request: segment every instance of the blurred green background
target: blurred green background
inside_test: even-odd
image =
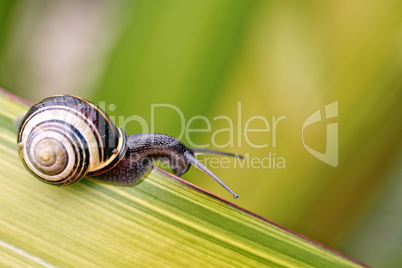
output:
[[[38,101],[49,95],[66,93],[79,95],[103,106],[129,134],[152,130],[151,121],[155,131],[179,137],[189,145],[207,145],[211,148],[246,154],[258,161],[271,155],[271,166],[251,165],[240,168],[232,162],[226,167],[210,168],[240,196],[235,203],[275,222],[369,264],[378,267],[398,267],[402,261],[402,117],[402,2],[397,0],[383,1],[245,1],[123,0],[113,1],[73,0],[52,1],[46,0],[0,1],[0,86],[31,101]],[[326,123],[339,123],[339,165],[333,167],[315,158],[303,147],[302,134],[303,121],[320,108],[324,119],[324,106],[338,100],[339,116],[312,125],[304,131],[306,145],[325,153]],[[182,178],[232,202],[231,196],[212,180],[195,168]],[[203,118],[210,122],[210,131],[193,132],[180,137],[184,127],[177,111],[166,107],[154,108],[154,120],[151,120],[152,104],[170,104],[183,114],[186,126],[205,130],[208,126]],[[244,134],[244,128],[265,129],[264,117],[270,123],[270,131]],[[287,163],[280,168],[273,164],[273,159]],[[273,118],[286,117],[273,127]],[[257,148],[249,142],[258,145],[269,144],[264,148]],[[233,133],[222,130],[233,127]]]

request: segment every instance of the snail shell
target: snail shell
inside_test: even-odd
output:
[[[121,129],[116,127],[105,112],[91,102],[72,95],[62,95],[47,98],[37,103],[30,109],[21,122],[17,141],[20,158],[27,169],[40,180],[55,185],[68,185],[79,180],[85,176],[94,176],[114,168],[124,156],[127,150],[127,134]]]

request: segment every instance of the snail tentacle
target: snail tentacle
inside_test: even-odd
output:
[[[237,153],[233,153],[221,151],[211,149],[203,148],[191,148],[192,152],[193,150],[194,155],[203,154],[213,155],[228,156],[237,158],[244,159],[244,156]]]

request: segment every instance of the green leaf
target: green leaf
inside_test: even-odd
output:
[[[120,187],[98,183],[85,179],[78,183],[68,187],[55,187],[42,183],[27,172],[18,158],[15,141],[16,135],[12,122],[29,107],[10,94],[0,90],[0,227],[0,266],[7,266],[116,267],[138,266],[151,267],[158,266],[209,267],[361,267],[365,265],[318,244],[198,188],[159,169],[154,170],[144,182],[134,187]]]

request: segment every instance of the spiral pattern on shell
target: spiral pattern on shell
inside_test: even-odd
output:
[[[17,141],[20,158],[29,171],[42,181],[59,186],[68,185],[79,180],[85,176],[92,176],[103,173],[113,168],[125,155],[127,148],[127,136],[125,132],[115,126],[106,113],[94,104],[81,98],[70,95],[62,95],[47,98],[36,104],[30,109],[23,119],[20,127]]]

